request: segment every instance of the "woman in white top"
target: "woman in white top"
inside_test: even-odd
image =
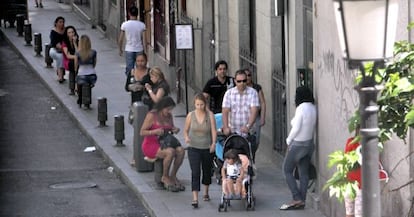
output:
[[[308,171],[314,147],[313,138],[315,130],[317,117],[316,110],[314,103],[314,98],[311,90],[308,87],[302,86],[296,89],[295,103],[297,108],[296,107],[295,115],[291,121],[292,128],[286,141],[288,147],[284,162],[283,168],[286,181],[291,192],[293,200],[291,202],[284,204],[280,207],[280,210],[285,210],[304,209],[305,205],[308,182],[309,182],[309,176]],[[293,169],[297,166],[299,170],[299,187],[293,175]]]

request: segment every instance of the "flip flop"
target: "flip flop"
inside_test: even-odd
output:
[[[303,210],[305,208],[305,204],[284,204],[278,209],[283,210]]]
[[[210,201],[210,199],[209,195],[204,195],[203,197],[203,201]]]

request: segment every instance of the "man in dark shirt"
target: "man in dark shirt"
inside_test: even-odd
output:
[[[222,109],[222,105],[223,97],[226,91],[231,88],[235,86],[234,81],[232,77],[226,75],[228,66],[226,61],[222,60],[215,63],[215,70],[216,76],[210,79],[206,84],[203,89],[203,93],[209,101],[209,107],[211,111],[215,114],[217,113],[221,113]]]

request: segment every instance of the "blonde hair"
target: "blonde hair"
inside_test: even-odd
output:
[[[91,53],[91,43],[90,39],[87,35],[83,35],[80,37],[79,44],[79,54],[82,61],[85,61],[90,57]]]
[[[153,75],[159,77],[159,79],[160,81],[165,80],[165,77],[163,73],[159,67],[153,67],[152,69],[151,67],[150,74],[151,75]]]

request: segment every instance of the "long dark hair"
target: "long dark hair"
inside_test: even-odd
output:
[[[76,43],[77,46],[79,42],[79,36],[77,32],[77,31],[74,26],[67,26],[65,27],[64,36],[64,40],[63,40],[66,45],[70,51],[74,51],[74,49],[76,48],[72,47],[71,41],[70,43],[68,36],[67,37],[67,33],[69,29],[73,29],[74,30],[74,34],[77,38],[75,43]],[[74,52],[69,52],[72,54],[74,54]]]
[[[296,107],[300,105],[302,103],[307,102],[314,103],[314,99],[312,91],[307,87],[305,86],[301,86],[296,89],[295,102]]]

